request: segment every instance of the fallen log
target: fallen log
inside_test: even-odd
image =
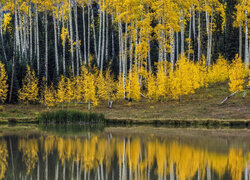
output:
[[[236,91],[225,98],[220,104],[224,104],[226,101],[239,92],[238,90]]]

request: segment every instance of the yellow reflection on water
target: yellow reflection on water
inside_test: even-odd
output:
[[[90,137],[71,137],[49,136],[42,136],[38,138],[18,138],[18,151],[21,153],[22,161],[26,168],[26,176],[33,174],[32,171],[37,172],[38,162],[42,163],[50,156],[55,156],[48,161],[57,160],[60,164],[59,169],[66,166],[67,170],[71,176],[75,176],[79,179],[87,174],[95,175],[100,179],[105,179],[111,176],[112,171],[116,171],[115,175],[117,179],[150,179],[153,177],[160,179],[176,179],[180,180],[193,179],[214,179],[211,177],[218,179],[227,178],[235,180],[241,180],[245,171],[249,177],[248,171],[249,167],[250,152],[241,148],[231,147],[222,152],[221,151],[209,150],[205,147],[200,146],[198,147],[178,141],[158,138],[124,137],[106,137],[94,135]],[[7,161],[10,155],[7,147],[7,143],[5,139],[0,139],[0,179],[3,179],[6,175],[7,168],[12,168]],[[48,166],[48,163],[44,163],[44,166]],[[53,170],[53,173],[57,173],[56,170]],[[49,171],[52,169],[46,167]],[[75,164],[76,170],[74,168]]]

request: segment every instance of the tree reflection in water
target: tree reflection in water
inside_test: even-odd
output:
[[[72,179],[95,179],[99,180],[114,179],[118,179],[122,180],[129,179],[158,179],[183,180],[196,179],[200,180],[205,179],[231,179],[235,180],[248,179],[249,175],[250,151],[244,146],[232,146],[222,142],[219,149],[224,146],[223,150],[210,149],[205,146],[194,143],[188,143],[168,138],[152,136],[145,137],[137,136],[116,135],[112,137],[107,134],[93,134],[94,135],[86,136],[72,136],[46,135],[12,136],[3,136],[0,140],[0,179],[21,179],[25,178],[32,179],[61,179],[65,180]]]

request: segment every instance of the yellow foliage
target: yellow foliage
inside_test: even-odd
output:
[[[18,92],[19,97],[19,101],[25,104],[32,103],[36,103],[38,100],[38,80],[35,74],[35,72],[33,69],[32,72],[29,66],[27,66],[27,71],[22,83],[22,87]]]
[[[102,73],[101,71],[96,79],[97,93],[98,98],[102,100],[107,100],[109,99],[108,94],[109,96],[108,88],[107,90],[108,85]]]
[[[219,57],[215,64],[211,65],[208,70],[208,81],[210,84],[213,83],[221,83],[226,81],[229,77],[229,65],[227,61],[228,60],[226,60],[221,56],[219,56]]]
[[[167,68],[164,68],[164,64],[160,63],[162,64],[158,64],[157,68],[158,67],[157,71],[158,69],[156,76],[156,82],[157,86],[156,97],[157,100],[164,98],[166,95],[166,86],[167,78],[165,70]]]
[[[130,99],[137,101],[141,99],[141,93],[140,89],[139,76],[138,72],[134,66],[132,70],[130,70],[130,71],[127,78],[126,86],[127,98]]]
[[[38,159],[38,143],[37,139],[21,139],[20,141],[19,139],[18,147],[19,151],[21,151],[23,155],[22,154],[22,158],[26,165],[27,169],[27,170],[26,174],[28,175],[30,174],[32,169],[34,169],[37,163]]]
[[[3,139],[1,139],[0,142],[0,180],[5,179],[5,175],[8,165],[8,153],[7,144],[5,140]]]
[[[148,73],[147,84],[146,83],[147,89],[147,97],[151,100],[155,100],[156,98],[157,89],[156,84],[156,79],[153,73],[151,72],[153,71],[149,71]]]
[[[3,19],[2,23],[3,31],[6,32],[6,31],[9,27],[11,20],[12,20],[11,13],[5,13]]]
[[[7,79],[8,79],[6,71],[4,67],[4,65],[0,60],[0,103],[4,103],[7,97],[8,89]]]
[[[52,83],[50,87],[45,86],[47,87],[45,87],[44,98],[44,104],[45,104],[49,107],[51,107],[55,105],[56,101],[56,92],[54,88],[53,83]]]
[[[85,72],[83,84],[84,98],[85,102],[90,102],[88,103],[93,102],[91,103],[95,106],[97,106],[98,102],[98,100],[96,96],[96,92],[95,79],[93,74],[89,72]]]
[[[65,79],[67,79],[63,76],[61,76],[59,81],[58,84],[56,97],[57,103],[61,103],[66,102],[66,92],[67,94],[66,89],[66,83]]]
[[[241,179],[242,175],[242,173],[244,170],[244,160],[242,156],[242,150],[230,149],[229,153],[229,157],[228,164],[232,177],[232,180],[237,180]]]
[[[123,77],[120,75],[119,74],[118,81],[116,83],[116,88],[117,92],[116,95],[116,99],[119,99],[120,100],[125,98],[125,94],[124,93],[125,91]]]
[[[237,54],[236,56],[231,65],[230,64],[229,75],[229,82],[230,92],[241,91],[243,90],[243,87],[245,75],[245,69],[244,64],[241,59]]]

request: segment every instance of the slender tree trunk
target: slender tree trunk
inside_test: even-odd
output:
[[[249,172],[248,163],[246,163],[244,173],[244,180],[248,180],[249,178]]]
[[[184,34],[185,29],[183,28],[185,28],[184,25],[184,12],[181,12],[181,55],[184,55],[184,43],[185,39]]]
[[[105,58],[107,62],[109,59],[108,55],[109,41],[109,15],[110,14],[106,13],[106,39],[105,54]]]
[[[33,30],[32,26],[33,28],[32,19],[32,10],[31,12],[32,8],[32,5],[30,1],[30,7],[29,14],[30,18],[29,16],[30,20],[30,45],[29,43],[30,47],[30,59],[31,67],[33,64],[33,35],[32,28]]]
[[[69,31],[70,37],[70,43],[71,59],[71,63],[73,75],[74,75],[75,71],[74,64],[74,56],[73,41],[73,32],[72,17],[72,11],[71,0],[69,0],[69,19],[70,33]]]
[[[245,11],[245,64],[246,68],[249,68],[249,57],[248,42],[248,13],[246,9]]]
[[[170,42],[171,48],[170,61],[172,64],[172,70],[174,68],[174,64],[175,52],[175,45],[174,36],[174,32],[172,28],[170,32],[170,35],[171,39],[170,37],[171,44]]]
[[[59,172],[59,161],[58,159],[56,164],[55,171],[55,180],[58,180]]]
[[[48,23],[47,14],[47,10],[45,10],[45,81],[47,85],[48,79]]]
[[[83,25],[83,42],[84,54],[83,58],[84,56],[84,63],[86,66],[87,59],[87,55],[86,44],[87,46],[86,37],[86,30],[85,25],[86,27],[85,20],[85,15],[84,0],[82,3],[82,11]]]
[[[176,32],[176,61],[178,61],[179,55],[179,32]]]
[[[105,14],[105,10],[103,10],[103,20],[102,24],[103,22],[102,33],[102,43],[101,58],[101,71],[103,71],[104,57],[105,43],[105,18],[106,20],[105,16],[106,18]],[[103,6],[105,6],[105,1],[103,0]]]
[[[94,44],[94,48],[95,58],[97,59],[98,58],[97,51],[97,46],[96,35],[95,22],[93,10],[92,5],[90,5],[91,16],[93,28],[93,32]],[[88,54],[90,54],[89,52]]]
[[[46,152],[45,163],[45,180],[48,180],[48,156]]]
[[[80,62],[80,66],[79,65],[79,51],[80,53],[79,46],[79,42],[78,27],[78,23],[77,19],[78,21],[77,12],[77,2],[75,2],[74,9],[74,17],[75,21],[76,37],[76,62],[77,68],[76,66],[77,77],[79,74],[79,67],[82,65],[82,62]]]
[[[40,48],[39,41],[39,27],[38,23],[39,25],[38,18],[38,13],[37,0],[36,2],[36,8],[35,12],[36,20],[36,49],[37,65],[37,74],[40,75],[40,53],[39,46]]]
[[[98,11],[100,11],[99,14],[99,35],[98,39],[99,37],[98,50],[98,56],[97,60],[98,58],[97,63],[97,65],[100,69],[100,65],[101,61],[100,63],[101,57],[101,42],[102,38],[101,40],[102,30],[102,26],[101,28],[102,24],[102,13],[101,9]],[[101,0],[100,1],[100,6],[101,8]]]
[[[65,39],[65,28],[64,15],[62,10],[62,19],[63,33],[62,31],[63,35],[63,74],[65,77],[66,73],[66,69],[65,58],[66,54]]]
[[[90,17],[90,12],[91,14],[90,10],[91,12],[90,5],[88,5],[88,56],[87,57],[89,61],[90,57],[90,35],[91,37],[90,30],[90,25],[91,23],[90,20],[91,22]],[[94,25],[93,28],[95,27]]]
[[[57,32],[56,23],[55,10],[53,7],[53,17],[54,31],[54,42],[55,40],[54,45],[55,51],[54,49],[55,53],[55,59],[56,71],[57,77],[59,74],[59,67],[58,52],[57,37]]]
[[[123,72],[126,77],[127,71],[127,48],[128,34],[128,23],[126,23],[125,26],[125,36],[124,40],[125,38],[124,42],[125,40],[124,45],[124,49],[123,64]]]
[[[199,15],[198,20],[198,63],[200,61],[201,55],[201,18],[200,5],[200,1],[199,4],[199,13],[198,17]]]
[[[190,56],[191,46],[191,32],[192,28],[191,30],[192,26],[192,18],[191,7],[190,9],[190,13],[189,26],[189,35],[188,48],[188,60],[190,60]]]
[[[12,100],[13,88],[14,81],[15,69],[15,64],[16,48],[16,43],[17,43],[16,39],[18,31],[18,27],[16,21],[17,21],[16,6],[16,1],[14,1],[15,15],[15,32],[13,44],[13,50],[12,65],[11,81],[10,86],[9,98],[9,102],[10,104]]]
[[[240,21],[239,34],[239,56],[242,60],[242,26]]]

